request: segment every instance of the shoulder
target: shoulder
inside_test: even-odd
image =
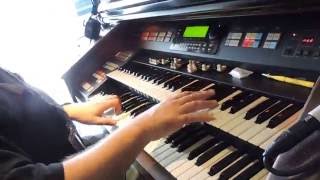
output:
[[[0,83],[20,83],[24,82],[23,78],[18,74],[17,73],[13,73],[7,70],[0,67]]]

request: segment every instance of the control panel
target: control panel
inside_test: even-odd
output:
[[[265,17],[243,19],[242,17],[241,22],[237,19],[206,20],[204,21],[198,20],[175,23],[170,22],[166,23],[147,25],[141,29],[142,48],[148,49],[186,55],[198,56],[208,59],[214,59],[258,65],[274,66],[284,68],[298,69],[305,70],[320,71],[320,26],[308,21],[303,18],[296,18],[289,26],[288,21],[288,17],[283,18]],[[296,23],[301,25],[296,27]]]
[[[284,43],[284,48],[282,54],[284,56],[290,58],[299,58],[306,59],[311,58],[316,59],[320,58],[320,42],[318,30],[309,30],[307,31],[301,31],[291,32],[286,35],[286,40]]]
[[[177,30],[175,38],[173,39],[173,43],[171,44],[170,49],[173,50],[191,52],[209,54],[216,54],[220,45],[221,41],[222,38],[225,32],[225,30],[223,26],[219,24],[215,24],[217,25],[188,25],[184,27]]]

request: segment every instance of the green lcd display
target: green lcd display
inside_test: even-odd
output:
[[[187,26],[183,34],[183,37],[186,38],[205,38],[209,28],[209,26]]]

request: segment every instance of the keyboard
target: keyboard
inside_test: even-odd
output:
[[[216,99],[220,105],[216,108],[210,111],[216,120],[206,123],[192,123],[175,132],[169,136],[150,143],[145,147],[145,151],[150,155],[163,167],[171,174],[173,179],[235,179],[239,180],[246,179],[250,179],[257,180],[266,178],[268,171],[264,168],[261,155],[266,147],[285,130],[295,123],[304,104],[283,98],[269,96],[260,92],[244,89],[198,77],[161,68],[146,65],[132,61],[120,68],[108,74],[109,81],[115,84],[102,88],[104,94],[115,94],[119,96],[122,102],[123,113],[117,116],[120,125],[135,116],[145,111],[154,105],[177,93],[184,91],[197,91],[210,89],[214,89],[216,93],[212,99]]]

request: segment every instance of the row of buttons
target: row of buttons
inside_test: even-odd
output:
[[[276,47],[278,43],[279,42],[274,41],[268,42],[266,41],[263,46],[263,48],[270,49],[276,49]]]
[[[310,57],[319,58],[320,56],[320,51],[314,51],[306,49],[299,49],[295,51],[291,48],[286,48],[283,53],[283,55],[290,56],[305,57]]]
[[[278,41],[280,39],[281,33],[268,33],[266,40],[269,41]]]
[[[226,46],[238,47],[240,42],[240,40],[226,40],[225,45]]]
[[[243,34],[243,33],[230,32],[227,37],[227,39],[225,43],[225,47],[226,46],[236,47],[239,46],[240,40]]]
[[[170,49],[174,50],[185,51],[200,52],[204,53],[208,52],[209,53],[213,52],[214,49],[213,48],[214,45],[212,43],[206,44],[208,43],[181,43],[179,44],[172,44],[170,47]]]
[[[172,40],[173,32],[169,31],[167,32],[143,32],[141,36],[141,40],[146,41],[153,41],[166,42],[170,42],[171,38]]]
[[[263,35],[263,33],[246,33],[246,35],[243,41],[241,46],[243,47],[250,48],[258,48],[262,39]],[[281,36],[281,33],[268,33],[266,40],[263,45],[263,48],[270,49],[276,49],[276,47]],[[240,33],[230,32],[227,37],[227,39],[225,43],[225,46],[238,47],[240,43],[243,33]]]

